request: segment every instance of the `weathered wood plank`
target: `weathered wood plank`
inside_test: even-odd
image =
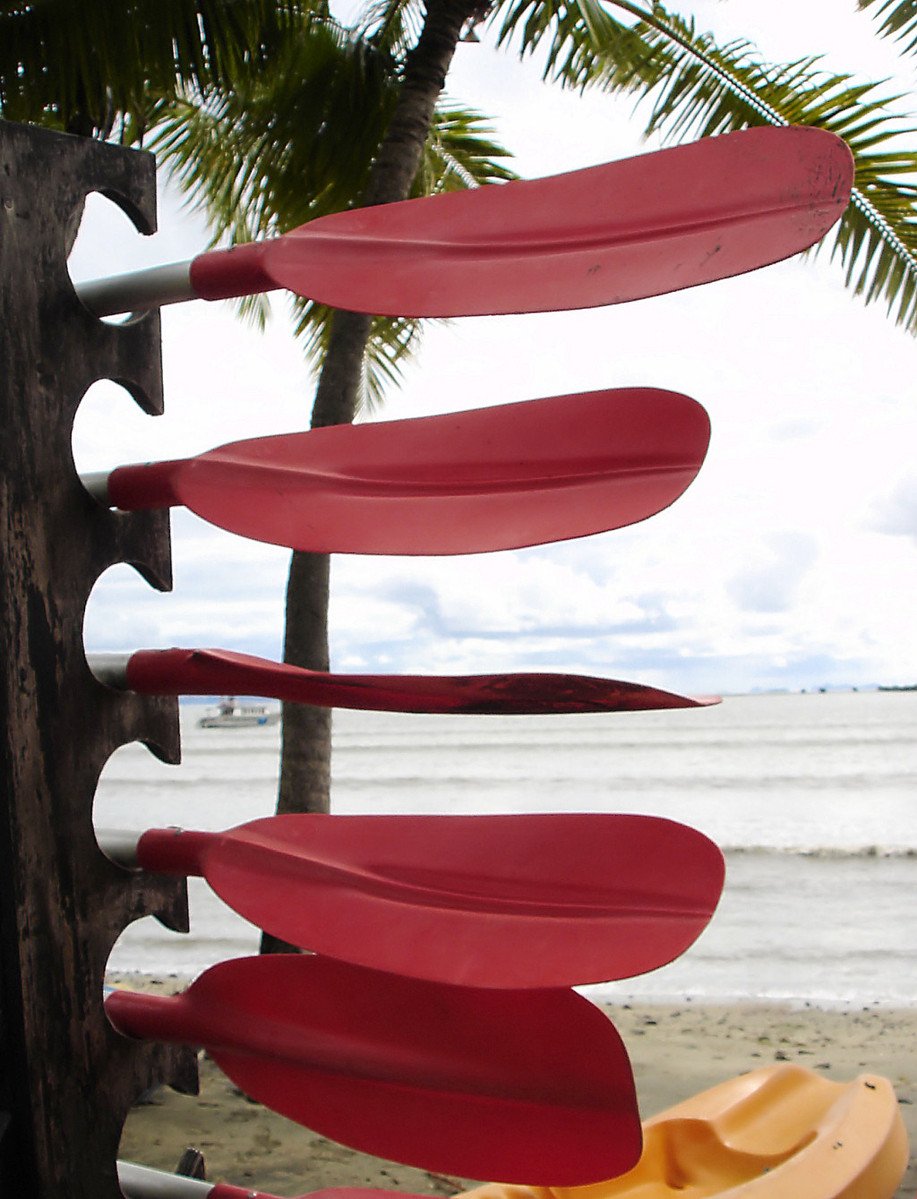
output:
[[[115,1035],[102,1012],[103,969],[112,945],[130,920],[152,912],[176,929],[188,929],[185,886],[132,877],[108,863],[95,845],[90,814],[98,776],[112,751],[129,740],[143,740],[166,761],[179,760],[177,702],[112,693],[94,681],[85,663],[81,634],[85,604],[99,574],[116,562],[131,561],[160,590],[172,586],[167,514],[116,515],[101,509],[83,492],[72,465],[70,443],[73,416],[87,388],[100,377],[118,380],[151,414],[162,410],[159,314],[125,326],[105,326],[81,307],[65,269],[68,242],[86,193],[99,190],[116,199],[143,232],[155,228],[155,173],[151,156],[0,121],[0,670],[0,1194],[30,1199],[117,1199],[115,1158],[123,1120],[131,1102],[154,1081],[172,1081],[189,1090],[197,1084],[191,1053],[136,1045]]]

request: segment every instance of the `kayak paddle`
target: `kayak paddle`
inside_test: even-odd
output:
[[[216,300],[284,288],[332,307],[389,316],[446,317],[577,309],[628,301],[694,286],[749,271],[794,255],[818,241],[841,215],[849,200],[854,161],[843,139],[812,127],[757,127],[600,166],[538,180],[514,182],[327,215],[273,239],[205,253],[191,261],[79,285],[76,290],[84,304],[99,317],[197,298]]]
[[[175,695],[251,695],[316,706],[419,713],[488,714],[547,714],[668,709],[706,706],[720,702],[718,697],[689,698],[641,684],[584,676],[554,673],[487,674],[467,676],[349,675],[315,671],[227,650],[174,648],[163,650],[142,650],[130,654],[100,653],[87,656],[90,668],[98,679],[110,687],[146,694]]]
[[[82,478],[85,486],[101,502],[128,510],[183,505],[214,525],[252,539],[308,551],[375,554],[459,554],[509,549],[588,535],[642,521],[673,503],[694,479],[705,457],[710,435],[709,417],[698,403],[678,393],[645,387],[556,397],[428,417],[333,427],[232,443],[190,459],[124,467]]]
[[[139,835],[114,831],[99,833],[100,846],[117,863],[158,873],[201,876],[228,905],[258,927],[291,944],[362,966],[439,982],[487,988],[542,988],[595,983],[642,974],[672,961],[693,943],[709,922],[722,892],[725,865],[719,848],[700,832],[672,820],[642,815],[580,813],[461,816],[362,816],[309,813],[268,816],[220,833],[155,828]]]
[[[118,1182],[124,1199],[279,1199],[279,1197],[223,1183],[212,1183],[199,1179],[154,1169],[120,1159],[117,1164]],[[344,1194],[339,1199],[347,1199]]]
[[[632,1167],[640,1156],[642,1137],[630,1063],[614,1025],[596,1006],[570,990],[496,991],[419,982],[309,955],[291,954],[232,960],[212,967],[176,998],[115,991],[104,1002],[114,1028],[130,1037],[202,1045],[222,1071],[249,1097],[325,1136],[362,1151],[429,1170],[476,1178],[493,1177],[540,1185],[577,1185],[612,1177]]]
[[[225,1183],[215,1183],[153,1169],[129,1161],[117,1161],[118,1184],[125,1199],[278,1199],[280,1197]],[[334,1196],[338,1199],[364,1199],[357,1189],[334,1188]],[[325,1199],[333,1199],[331,1190],[315,1192],[309,1199],[321,1196]],[[387,1192],[384,1199],[420,1199],[414,1196],[399,1197]],[[373,1199],[383,1199],[381,1194],[373,1195]],[[308,1199],[303,1195],[298,1199]]]
[[[280,1197],[223,1182],[214,1183],[153,1169],[129,1161],[119,1161],[117,1165],[118,1181],[125,1199],[280,1199]],[[297,1199],[431,1199],[428,1197],[370,1188],[335,1187],[319,1189]]]

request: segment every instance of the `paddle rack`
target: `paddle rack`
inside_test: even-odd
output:
[[[117,202],[144,234],[155,229],[155,176],[152,156],[99,143],[0,122],[0,279],[3,301],[0,325],[0,677],[0,1196],[23,1199],[119,1199],[115,1162],[123,1121],[132,1102],[153,1083],[164,1082],[193,1093],[198,1085],[192,1052],[130,1042],[114,1033],[102,1012],[103,974],[111,947],[129,922],[150,913],[177,930],[189,929],[185,884],[132,876],[112,865],[99,851],[93,834],[92,804],[99,773],[116,747],[139,739],[167,763],[180,759],[177,700],[111,692],[95,681],[84,659],[82,632],[85,603],[99,575],[114,563],[129,562],[158,590],[172,586],[168,513],[116,515],[98,506],[80,486],[71,457],[71,427],[85,390],[98,379],[116,379],[150,415],[163,410],[159,314],[122,326],[105,325],[82,308],[69,282],[66,261],[86,194],[97,190]]]

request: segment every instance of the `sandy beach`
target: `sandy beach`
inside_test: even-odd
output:
[[[783,1060],[805,1066],[837,1081],[848,1081],[863,1073],[882,1074],[894,1085],[911,1143],[910,1167],[898,1191],[898,1199],[912,1199],[917,1191],[917,1009],[866,1008],[843,1011],[756,1005],[711,1006],[687,1001],[678,1005],[629,1004],[607,1008],[630,1053],[644,1118],[735,1074]],[[205,1056],[201,1062],[201,1095],[187,1098],[163,1088],[130,1113],[122,1138],[121,1157],[171,1171],[186,1147],[195,1146],[204,1153],[209,1180],[223,1179],[285,1196],[297,1196],[328,1186],[376,1187],[419,1194],[448,1196],[480,1181],[433,1174],[356,1153],[289,1122],[243,1097]],[[180,988],[180,979],[127,976],[111,981],[170,993]]]

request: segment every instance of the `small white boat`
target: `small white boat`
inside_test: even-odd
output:
[[[266,705],[239,705],[234,697],[225,697],[220,703],[215,713],[211,713],[199,719],[197,723],[199,728],[209,729],[216,728],[245,728],[271,726],[279,723],[281,718],[281,710],[270,708]]]

